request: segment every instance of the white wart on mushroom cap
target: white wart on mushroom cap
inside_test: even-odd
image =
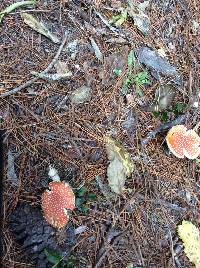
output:
[[[169,131],[166,138],[166,141],[170,150],[176,157],[180,158],[184,158],[185,156],[190,159],[194,159],[198,157],[200,154],[200,138],[197,133],[193,130],[187,130],[187,128],[183,125],[179,125],[172,127]]]
[[[49,189],[51,190],[46,190],[42,195],[42,207],[44,214],[44,216],[48,223],[54,227],[59,228],[64,227],[67,223],[69,219],[69,215],[66,210],[73,210],[75,207],[75,196],[71,188],[67,183],[63,182],[50,182],[49,185]]]

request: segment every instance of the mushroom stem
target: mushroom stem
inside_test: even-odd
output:
[[[53,167],[50,165],[49,166],[49,170],[48,174],[51,180],[55,182],[60,182],[60,176],[58,175],[58,171]]]

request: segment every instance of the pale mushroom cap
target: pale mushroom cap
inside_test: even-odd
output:
[[[46,190],[42,195],[42,207],[44,214],[44,216],[48,223],[53,226],[57,228],[59,228],[64,227],[67,223],[69,219],[69,215],[67,214],[67,210],[73,210],[75,207],[75,196],[70,186],[64,182],[50,182],[49,185],[50,190]]]
[[[194,159],[198,157],[200,154],[200,138],[197,133],[193,130],[189,130],[187,131],[186,127],[183,125],[178,125],[171,128],[167,135],[166,140],[169,148],[172,153],[179,158],[184,158],[184,156],[185,156],[190,159]]]
[[[170,150],[176,157],[180,158],[184,158],[184,151],[183,153],[184,145],[184,140],[187,129],[186,128],[184,125],[177,125],[173,127],[169,130],[169,131],[167,135],[166,140],[168,146]]]

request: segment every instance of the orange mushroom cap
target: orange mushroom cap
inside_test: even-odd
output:
[[[180,158],[184,158],[184,156],[185,156],[190,159],[194,159],[198,157],[200,153],[200,138],[197,133],[193,130],[187,130],[187,128],[183,125],[177,125],[173,127],[169,130],[169,131],[166,138],[166,141],[170,150],[176,157]]]
[[[187,133],[185,140],[187,146],[184,147],[183,151],[185,156],[189,159],[193,159],[197,158],[200,154],[200,138],[197,133],[193,130],[188,130]]]
[[[50,190],[46,190],[42,195],[42,208],[44,213],[44,217],[45,217],[48,223],[54,227],[59,228],[64,227],[67,223],[69,219],[69,215],[66,210],[73,210],[75,207],[75,196],[71,188],[67,183],[63,182],[50,182],[49,185]]]
[[[173,127],[172,127],[169,131],[167,135],[166,140],[168,146],[170,150],[176,157],[180,158],[184,158],[184,154],[183,150],[184,146],[184,140],[187,129],[186,128],[184,125],[177,125]]]

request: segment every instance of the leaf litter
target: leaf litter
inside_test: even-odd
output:
[[[145,13],[146,7],[147,9],[150,3],[148,2],[150,1],[145,1],[141,3],[137,3],[134,1],[127,0],[127,7],[123,8],[120,8],[121,12],[117,15],[113,15],[109,23],[114,25],[117,27],[121,26],[128,18],[129,17],[133,19],[135,25],[138,29],[141,32],[145,35],[148,35],[150,28],[150,20],[148,16]]]
[[[32,0],[34,1],[20,1],[12,4],[7,7],[2,11],[0,13],[0,24],[2,20],[5,15],[15,10],[16,9],[23,7],[31,6],[36,4],[36,0]]]
[[[91,44],[93,48],[97,59],[101,62],[103,61],[103,55],[99,48],[99,47],[94,39],[95,38],[90,37]]]
[[[34,30],[41,34],[45,36],[53,42],[53,43],[58,44],[60,43],[60,40],[55,34],[51,33],[49,29],[45,26],[43,22],[37,20],[33,15],[26,13],[21,13],[21,17],[23,18],[25,23]]]
[[[17,184],[18,186],[18,177],[15,170],[15,157],[12,151],[11,150],[11,149],[8,150],[7,165],[7,175],[8,179],[12,182],[12,184],[16,186]]]
[[[148,16],[144,13],[146,9],[149,6],[150,2],[151,1],[145,1],[142,3],[136,4],[132,2],[134,1],[128,0],[128,13],[131,18],[133,18],[134,22],[134,23],[139,30],[145,35],[148,35],[150,28],[150,20]]]
[[[141,47],[134,50],[139,62],[143,64],[148,68],[149,68],[152,73],[152,76],[154,73],[159,80],[160,80],[160,74],[164,75],[167,77],[171,77],[171,81],[175,83],[177,85],[181,85],[182,79],[179,73],[178,72],[176,67],[169,63],[169,61],[161,56],[160,55],[159,53],[152,49],[148,47]]]
[[[70,98],[72,103],[75,104],[80,104],[85,102],[90,101],[91,97],[92,90],[91,87],[87,86],[85,86],[85,85],[75,90],[71,93]]]
[[[174,228],[187,211],[187,217],[191,216],[190,207],[183,208],[184,213],[178,216],[174,214],[163,205],[164,218],[159,204],[161,199],[168,204],[175,203],[185,206],[177,197],[176,191],[182,187],[186,188],[191,187],[190,192],[197,194],[194,186],[196,183],[198,163],[194,162],[189,165],[185,162],[179,161],[165,153],[163,146],[164,132],[169,128],[169,124],[185,121],[185,114],[180,119],[155,128],[159,120],[142,110],[135,94],[135,82],[129,86],[129,95],[120,95],[120,83],[124,79],[124,75],[131,63],[133,75],[137,75],[135,81],[139,84],[148,78],[152,84],[146,86],[144,83],[141,88],[144,95],[141,100],[151,99],[155,96],[152,110],[162,110],[169,109],[172,105],[170,92],[162,92],[166,81],[155,81],[148,73],[154,70],[150,67],[134,66],[134,61],[127,63],[127,55],[129,50],[148,45],[155,49],[167,41],[157,25],[153,15],[159,14],[153,3],[151,17],[151,36],[143,35],[133,26],[129,15],[127,23],[116,28],[107,26],[102,18],[109,17],[110,10],[105,0],[102,6],[99,0],[92,6],[103,14],[97,17],[93,9],[89,11],[85,2],[81,3],[83,11],[88,14],[88,21],[96,31],[90,33],[98,45],[104,59],[115,53],[119,53],[113,64],[103,64],[95,59],[94,52],[88,44],[88,31],[83,31],[81,14],[73,13],[72,27],[76,26],[78,33],[73,35],[71,41],[80,38],[80,44],[86,44],[83,50],[81,45],[79,53],[75,56],[76,64],[73,60],[71,52],[62,53],[61,73],[65,73],[68,67],[75,70],[75,75],[68,80],[60,79],[55,81],[49,80],[43,81],[39,80],[30,86],[37,92],[37,96],[31,96],[21,90],[16,96],[25,107],[29,107],[33,114],[38,103],[44,107],[36,126],[28,111],[24,110],[23,117],[10,106],[10,117],[6,120],[5,125],[8,129],[8,134],[19,149],[23,146],[29,150],[38,150],[40,154],[27,156],[27,161],[20,166],[22,174],[22,188],[25,184],[26,190],[20,193],[6,192],[6,199],[5,208],[13,209],[13,199],[25,199],[33,205],[38,205],[39,194],[41,187],[34,187],[36,182],[40,185],[43,173],[42,166],[46,163],[53,163],[59,161],[61,166],[71,164],[79,168],[77,176],[73,175],[71,181],[75,187],[84,179],[88,188],[92,187],[98,198],[98,202],[89,204],[86,214],[81,214],[78,210],[73,216],[73,224],[77,226],[89,226],[86,231],[82,233],[74,251],[87,266],[95,267],[95,257],[106,234],[106,229],[102,232],[98,231],[103,222],[105,226],[114,225],[121,230],[125,230],[126,237],[122,237],[117,245],[111,244],[114,251],[114,257],[106,249],[102,264],[112,263],[113,267],[126,267],[129,263],[135,266],[144,266],[149,264],[148,256],[152,256],[152,266],[162,267],[163,263],[168,263],[170,268],[171,255],[170,250],[171,240],[165,240],[166,248],[160,248],[159,240],[154,233],[164,237],[162,231],[167,230],[172,233],[173,244],[176,244]],[[107,158],[103,149],[101,155],[93,164],[90,158],[89,141],[92,137],[98,144],[99,148],[103,148],[102,135],[109,133],[110,128],[115,130],[115,136],[122,144],[126,144],[139,160],[135,162],[134,174],[126,183],[129,191],[124,191],[123,197],[117,195],[109,202],[104,202],[105,198],[92,180],[100,174],[105,185],[106,179]],[[185,38],[186,34],[183,28],[183,40],[181,40],[179,28],[177,24],[176,32],[179,42],[172,37],[176,53],[170,55],[176,59],[177,70],[183,71],[184,78],[191,90],[197,87],[195,76],[195,56],[192,49],[184,59],[185,43],[191,48],[191,43],[195,51],[195,35],[191,35],[188,43]],[[55,95],[68,96],[82,85],[91,86],[93,93],[88,104],[73,106],[68,100],[64,110],[53,109],[45,100]],[[30,70],[35,68],[39,57],[45,66],[55,51],[56,46],[44,38],[42,44],[40,38],[36,38],[32,43],[32,54],[31,58],[25,57],[29,52],[24,45],[23,53],[24,61],[21,66],[25,65]],[[68,27],[69,18],[65,15],[69,4],[62,0],[60,6],[53,2],[53,11],[49,0],[48,5],[41,5],[42,16],[55,19],[55,24],[59,22],[61,31]],[[146,163],[140,153],[140,140],[149,133],[154,133],[150,138],[155,138],[145,147]],[[83,151],[81,158],[75,160],[69,153],[69,148],[74,146]],[[120,52],[124,49],[124,44],[118,45],[117,38],[123,36],[129,47],[121,56]],[[12,28],[18,29],[17,20],[12,21],[9,17],[8,22],[13,26],[7,28],[5,36],[9,35]],[[114,114],[114,119],[102,129],[102,120]],[[124,213],[124,207],[131,199],[134,204],[129,213]],[[173,18],[178,21],[182,17],[180,5],[174,12],[178,16]],[[29,72],[25,73],[21,70],[17,76],[23,80]],[[197,114],[190,120],[186,119],[187,123],[194,125]],[[15,76],[16,58],[13,52],[13,71]],[[72,137],[73,143],[68,144],[66,133]],[[113,212],[114,208],[120,220],[117,224]],[[13,262],[22,260],[13,253]],[[176,100],[183,101],[181,96],[177,92]],[[159,55],[166,60],[163,51],[158,51]],[[181,265],[191,267],[185,262],[180,259]],[[85,61],[84,71],[90,78],[84,76],[82,68]],[[103,74],[99,80],[97,75],[101,70]],[[160,34],[159,38],[153,34],[153,30]],[[5,79],[5,86],[13,83]],[[188,67],[179,62],[190,63]],[[57,139],[48,139],[49,134]],[[183,47],[179,52],[179,47],[182,41]],[[143,198],[137,198],[140,191]],[[6,262],[10,263],[8,252]],[[6,101],[13,100],[11,95]],[[165,225],[166,215],[169,220]],[[133,122],[136,113],[137,121]],[[44,69],[41,64],[38,69]],[[19,264],[25,267],[29,264]],[[183,109],[178,105],[177,110]],[[65,179],[64,173],[60,178]],[[7,64],[2,57],[3,64]],[[57,74],[60,72],[55,66]],[[94,238],[89,241],[88,236]],[[185,171],[186,165],[189,172]],[[122,59],[124,64],[120,65]],[[130,140],[128,133],[132,136]],[[113,44],[107,41],[112,40]]]
[[[170,107],[176,95],[176,91],[174,87],[172,85],[168,84],[164,85],[162,85],[157,89],[155,94],[155,98],[154,102],[144,109],[147,111],[152,112],[156,112],[165,110],[169,107]]]
[[[109,164],[107,170],[107,174],[109,185],[110,186],[112,191],[117,194],[122,194],[124,190],[124,188],[125,182],[127,177],[130,177],[134,169],[134,165],[131,159],[129,154],[123,146],[111,137],[106,137],[106,147],[107,155],[109,160]]]

